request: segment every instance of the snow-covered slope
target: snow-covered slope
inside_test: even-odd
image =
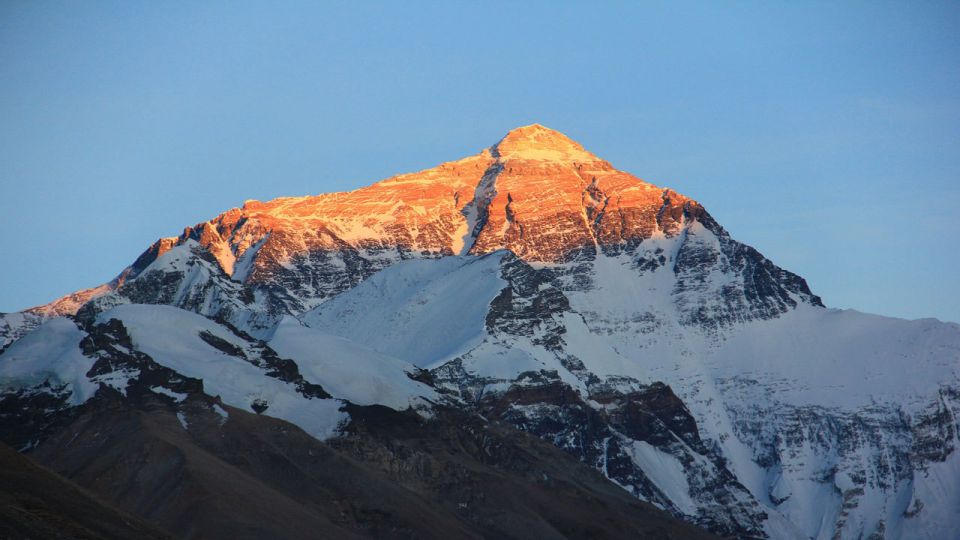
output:
[[[351,403],[417,410],[425,419],[438,404],[515,426],[561,447],[640,498],[722,535],[782,538],[945,538],[960,530],[960,325],[932,320],[907,321],[825,308],[803,280],[732,238],[697,201],[619,171],[562,134],[537,125],[518,128],[480,154],[416,173],[400,175],[352,192],[249,202],[175,236],[159,240],[111,282],[21,314],[0,316],[0,378],[3,410],[70,410],[94,394],[148,391],[171,396],[203,391],[230,405],[288,419],[321,438],[335,436]],[[46,430],[47,421],[34,415],[18,432]]]
[[[456,275],[437,270],[444,278],[429,282],[405,277],[421,263],[397,265],[303,316],[310,324],[345,337],[369,336],[368,345],[412,361],[430,361],[436,378],[489,415],[496,414],[564,445],[596,447],[582,457],[596,460],[609,476],[641,495],[692,519],[709,514],[734,529],[751,526],[782,535],[799,534],[805,537],[866,536],[878,531],[933,538],[941,525],[925,530],[922,519],[911,517],[920,493],[955,492],[956,485],[944,490],[943,477],[925,470],[951,466],[916,450],[927,440],[943,437],[938,452],[951,455],[956,445],[957,382],[960,378],[960,326],[933,320],[907,321],[801,304],[777,317],[715,327],[682,325],[685,304],[679,302],[669,259],[655,270],[638,271],[637,258],[600,256],[578,264],[573,281],[565,264],[530,272],[547,275],[535,287],[509,286],[514,302],[527,293],[529,305],[548,305],[539,295],[555,290],[568,299],[568,307],[526,315],[517,323],[540,317],[533,325],[499,327],[490,310],[486,321],[466,316],[459,320],[472,332],[471,340],[451,340],[442,326],[432,327],[433,316],[456,306],[465,314],[481,312],[491,304],[495,292],[465,297],[438,295]],[[558,384],[580,394],[580,407],[591,407],[602,416],[620,405],[610,403],[610,393],[629,396],[654,381],[664,381],[679,395],[699,429],[695,444],[654,444],[618,430],[614,419],[592,434],[568,415],[569,404],[553,403],[553,396],[519,407],[511,393]],[[723,496],[740,501],[753,526],[715,514],[718,495],[706,488],[728,472],[742,485]],[[477,343],[448,361],[424,354],[416,335],[445,350],[453,343]],[[501,257],[503,285],[534,277],[518,278]],[[612,472],[607,465],[612,458],[632,462],[624,471]],[[564,430],[538,431],[537,423],[570,423]],[[485,405],[493,396],[506,396],[508,410],[499,410],[504,404]],[[705,306],[715,290],[709,285],[699,290]],[[670,241],[662,238],[651,249],[668,251]],[[943,519],[960,526],[956,512],[947,511]],[[372,315],[360,306],[383,306]],[[372,330],[382,325],[389,330],[381,337]],[[610,446],[610,436],[619,438],[619,448]],[[375,318],[385,315],[394,317],[387,322]]]
[[[382,353],[391,354],[408,362],[424,367],[452,358],[476,346],[484,337],[485,319],[491,302],[506,284],[499,275],[500,262],[505,253],[501,252],[482,257],[447,257],[437,260],[409,260],[398,263],[372,276],[360,285],[335,297],[300,317],[308,325],[362,343]]]
[[[37,388],[47,392],[62,392],[68,397],[71,404],[78,404],[87,400],[97,390],[97,384],[86,376],[92,367],[94,360],[83,355],[79,345],[85,335],[75,324],[65,318],[57,318],[49,321],[13,344],[3,355],[3,361],[0,365],[0,388],[4,391],[15,391],[25,388]]]
[[[43,322],[44,317],[40,315],[28,312],[17,312],[15,313],[6,313],[0,314],[0,351],[37,327]]]
[[[233,280],[222,270],[213,256],[202,246],[193,239],[187,239],[182,244],[171,246],[135,273],[131,273],[114,288],[92,299],[77,311],[79,319],[88,320],[103,312],[116,306],[128,304],[152,304],[176,306],[202,315],[231,323],[254,335],[261,335],[268,332],[281,316],[267,310],[264,302],[249,288]]]
[[[224,403],[243,409],[269,411],[271,415],[290,421],[321,440],[333,435],[339,423],[346,419],[346,415],[339,411],[342,404],[334,399],[323,399],[300,392],[293,383],[269,376],[266,372],[269,364],[262,360],[265,351],[259,346],[204,317],[170,306],[125,305],[117,307],[99,315],[98,322],[119,321],[128,332],[133,350],[146,354],[156,362],[184,376],[202,380],[205,393],[220,397]]]
[[[379,353],[355,342],[307,327],[293,318],[283,318],[268,343],[282,357],[295,359],[305,377],[320,384],[332,395],[359,405],[381,404],[398,410],[410,408],[428,408],[429,403],[439,401],[440,397],[433,388],[415,379],[419,371],[414,365],[384,354]]]
[[[957,485],[943,491],[943,479],[952,476],[928,472],[928,468],[943,468],[957,447],[958,382],[960,378],[960,326],[932,320],[907,321],[801,304],[778,317],[735,324],[716,332],[712,326],[683,327],[682,303],[673,314],[658,284],[657,271],[629,281],[613,277],[624,268],[617,260],[597,260],[594,283],[584,291],[569,291],[571,307],[585,317],[566,325],[564,352],[582,360],[587,371],[601,377],[664,381],[675,390],[696,419],[701,436],[712,441],[736,477],[763,506],[784,516],[810,538],[889,536],[938,538],[944,530],[960,530],[960,511],[949,510],[929,523],[916,508],[954,499]]]
[[[90,399],[99,391],[111,390],[126,396],[132,386],[183,401],[191,392],[201,391],[233,407],[270,414],[296,424],[317,438],[328,439],[346,418],[341,401],[334,399],[312,380],[301,375],[290,359],[280,357],[264,344],[204,317],[172,306],[132,304],[119,306],[100,314],[94,323],[83,325],[65,318],[52,319],[11,346],[3,355],[0,365],[0,391],[5,396],[27,401],[39,395],[59,399],[66,405],[77,406]],[[198,381],[196,385],[184,383],[191,379]],[[425,388],[425,395],[433,395]]]

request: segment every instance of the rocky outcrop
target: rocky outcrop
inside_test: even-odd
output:
[[[0,353],[4,349],[11,343],[30,332],[42,323],[45,318],[41,315],[30,312],[21,312],[19,313],[10,313],[0,314]]]
[[[695,420],[670,388],[660,383],[644,386],[635,381],[620,380],[617,385],[597,384],[584,394],[559,378],[556,372],[526,372],[511,382],[473,377],[456,362],[436,369],[433,375],[438,384],[445,385],[470,403],[470,409],[489,419],[496,419],[549,442],[599,471],[605,476],[639,498],[724,536],[762,537],[767,516],[762,507],[727,468],[723,458],[699,436]],[[506,390],[489,392],[483,390],[491,386],[506,386]],[[625,384],[633,388],[627,392],[621,391]]]

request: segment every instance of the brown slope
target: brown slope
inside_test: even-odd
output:
[[[488,427],[475,418],[448,411],[429,422],[381,407],[355,408],[347,436],[328,445],[317,441],[289,423],[228,408],[231,417],[222,425],[207,401],[191,398],[181,406],[190,428],[184,430],[169,405],[150,401],[135,407],[116,401],[93,404],[74,423],[43,442],[34,452],[36,458],[122,507],[167,528],[183,538],[339,538],[362,537],[393,538],[708,538],[707,534],[637,500],[551,445],[509,428]]]
[[[102,501],[92,494],[21,455],[5,444],[0,443],[0,539],[158,539],[171,537],[154,526],[147,523]]]
[[[490,424],[476,416],[456,411],[443,411],[430,422],[383,407],[351,408],[352,423],[345,431],[344,437],[331,441],[331,445],[378,467],[396,481],[423,494],[434,506],[447,509],[466,521],[485,538],[587,538],[694,539],[715,537],[701,529],[678,520],[631,495],[605,478],[597,471],[580,463],[553,445],[503,424]]]
[[[174,413],[160,403],[134,409],[120,403],[102,404],[80,416],[74,423],[35,450],[36,458],[125,509],[173,532],[180,538],[239,539],[359,538],[363,536],[404,537],[395,531],[410,530],[421,522],[463,536],[456,523],[411,503],[407,494],[346,460],[290,424],[228,408],[230,419],[220,427],[220,419],[204,402],[185,405],[184,412],[190,431],[184,430]]]

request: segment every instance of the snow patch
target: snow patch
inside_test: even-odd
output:
[[[37,386],[48,382],[53,386],[67,385],[71,395],[69,402],[72,405],[80,405],[94,395],[99,386],[85,375],[93,366],[95,359],[84,356],[80,348],[80,342],[86,335],[68,318],[56,318],[48,321],[13,344],[0,355],[0,390],[15,390]]]
[[[329,300],[300,318],[310,327],[360,343],[378,352],[392,356],[418,366],[428,366],[456,356],[477,346],[486,335],[485,320],[489,305],[506,284],[500,277],[500,262],[505,253],[499,252],[481,257],[447,257],[436,260],[411,260],[400,262],[375,274],[359,285]]]
[[[223,408],[218,404],[213,404],[212,409],[217,414],[221,417],[220,423],[221,427],[229,418],[229,413]]]
[[[677,458],[660,450],[644,441],[631,441],[630,451],[632,459],[643,471],[658,489],[684,514],[692,516],[697,514],[698,507],[692,498],[684,466]]]
[[[396,409],[402,409],[422,403],[423,399],[434,401],[440,398],[432,388],[408,377],[418,369],[410,363],[382,354],[346,339],[304,326],[293,317],[285,317],[278,326],[269,344],[280,356],[295,359],[305,379],[319,384],[333,396],[361,405],[381,404]]]
[[[178,403],[183,402],[188,396],[187,394],[179,393],[173,391],[167,388],[159,386],[154,386],[150,388],[152,392],[167,396],[171,398]]]

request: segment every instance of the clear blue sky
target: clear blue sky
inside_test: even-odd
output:
[[[571,3],[423,2],[400,3],[150,2],[0,2],[0,226],[4,230],[0,266],[0,312],[21,309],[112,278],[157,237],[169,236],[247,200],[351,189],[396,173],[422,169],[479,151],[513,127],[538,122],[562,131],[620,168],[698,199],[735,236],[806,279],[828,305],[909,318],[931,316],[960,322],[960,2]]]

